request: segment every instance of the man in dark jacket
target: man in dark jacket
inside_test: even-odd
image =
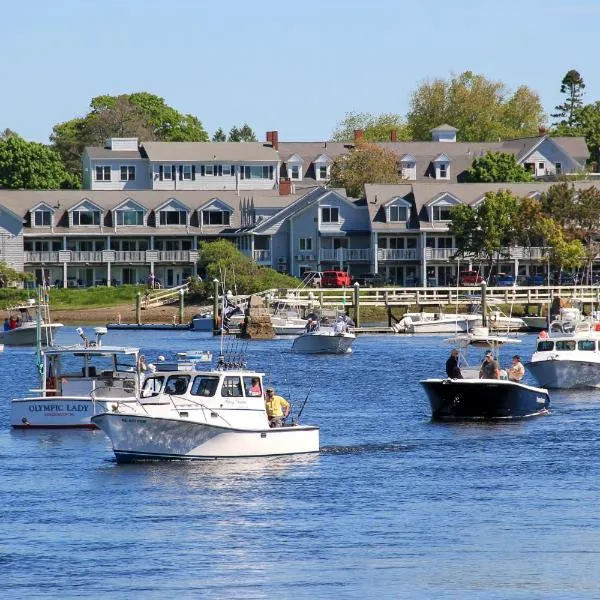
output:
[[[446,362],[446,372],[448,377],[454,379],[463,379],[461,372],[458,362],[459,354],[457,349],[453,349],[450,356]]]

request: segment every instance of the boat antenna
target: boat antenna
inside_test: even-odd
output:
[[[37,365],[40,381],[40,389],[43,389],[45,385],[44,363],[42,357],[42,350],[41,346],[42,342],[41,335],[41,311],[42,293],[42,289],[38,287],[38,309],[36,312],[36,367]]]
[[[296,424],[299,424],[299,421],[302,413],[309,397],[314,385],[314,381],[311,385],[305,398],[302,405],[297,417],[296,418]]]

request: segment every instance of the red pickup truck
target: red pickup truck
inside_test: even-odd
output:
[[[352,284],[352,279],[349,273],[341,271],[328,270],[330,271],[324,271],[322,275],[321,282],[321,287],[348,287]]]
[[[483,277],[479,275],[478,271],[464,271],[459,274],[459,285],[470,286],[480,285],[484,281]]]

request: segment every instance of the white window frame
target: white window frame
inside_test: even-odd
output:
[[[321,223],[340,223],[339,216],[339,207],[329,206],[321,206]],[[329,217],[326,221],[325,216],[325,210],[329,211]],[[336,220],[333,219],[333,211],[336,211]]]
[[[290,179],[296,180],[300,180],[300,165],[294,164],[290,166]]]
[[[192,174],[193,168],[192,170],[192,165],[184,165],[186,164],[182,165],[182,179],[185,180],[192,180]]]
[[[303,237],[298,239],[299,245],[299,250],[302,251],[307,252],[311,252],[312,250],[312,246],[313,238],[311,237],[307,237],[305,238]]]
[[[136,177],[135,174],[135,166],[121,165],[120,168],[120,182],[130,181],[134,181]]]
[[[173,178],[172,165],[170,164],[168,165],[163,165],[163,180],[167,180],[171,181]]]
[[[389,222],[397,223],[406,222],[408,219],[408,207],[401,205],[393,205],[389,207]],[[400,218],[400,210],[403,210],[405,216],[404,218]],[[393,211],[398,211],[398,218],[394,218]]]
[[[115,211],[116,213],[116,225],[124,227],[135,226],[139,226],[144,224],[144,214],[142,210],[136,209],[120,209]],[[124,222],[124,217],[125,213],[136,213],[140,216],[136,216],[136,221],[140,221],[133,224]]]
[[[329,179],[329,166],[326,164],[322,164],[317,166],[317,179],[320,180],[324,180]],[[323,171],[324,169],[324,173],[323,175]]]
[[[211,164],[209,165],[205,165],[204,172],[205,176],[214,176],[215,174],[215,165]]]
[[[224,164],[223,166],[222,164],[222,175],[225,176],[225,175],[229,176],[233,174],[233,166],[228,164]]]
[[[95,181],[111,181],[111,166],[105,166],[97,165],[95,168]]]
[[[438,165],[438,175],[439,179],[448,179],[449,177],[449,172],[448,165],[444,163]]]
[[[35,227],[52,227],[52,211],[43,209],[33,211],[32,226]],[[36,223],[38,214],[42,215],[49,214],[48,224],[43,223],[43,217],[42,219],[42,223]]]
[[[432,221],[443,222],[447,222],[451,221],[451,217],[446,219],[439,218],[439,215],[442,210],[446,210],[451,211],[454,205],[440,204],[442,205],[434,205],[432,208]]]
[[[73,226],[90,227],[95,227],[100,226],[101,222],[101,212],[97,210],[73,210],[72,213],[72,220]],[[89,213],[93,215],[92,219],[92,223],[82,224],[80,215],[83,213]],[[95,221],[98,220],[97,224]],[[75,218],[77,215],[77,219]]]
[[[187,226],[187,212],[184,210],[159,210],[159,226],[163,227],[176,226]],[[167,223],[167,213],[176,213],[180,214],[179,221],[178,223]],[[183,222],[181,222],[181,214],[183,214]],[[163,213],[165,216],[163,224]]]
[[[231,215],[230,211],[222,210],[203,210],[202,213],[202,226],[226,226],[230,225],[231,221]],[[221,215],[221,223],[215,223],[205,222],[205,214],[210,222],[210,215],[215,215],[217,214]]]

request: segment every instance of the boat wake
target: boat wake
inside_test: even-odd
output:
[[[410,445],[391,442],[389,443],[372,443],[342,446],[325,446],[320,448],[321,454],[356,454],[382,452],[403,452],[411,449]]]

